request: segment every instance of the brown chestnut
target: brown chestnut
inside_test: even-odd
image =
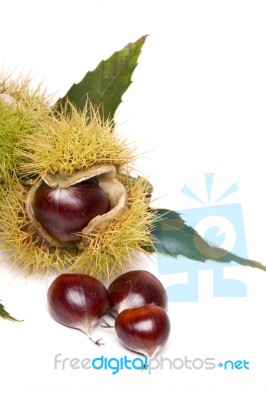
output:
[[[142,354],[151,358],[155,356],[166,342],[169,336],[170,330],[170,322],[167,313],[160,307],[153,305],[149,305],[141,307],[123,310],[117,317],[115,323],[115,329],[118,336],[124,346],[133,351]]]
[[[55,188],[51,187],[44,182],[37,189],[34,197],[33,210],[36,218],[48,234],[57,239],[63,242],[68,242],[80,240],[79,236],[75,234],[81,232],[84,227],[95,217],[106,213],[111,210],[111,206],[108,195],[100,186],[93,181],[87,180],[62,189],[59,185]]]
[[[109,285],[108,290],[110,296],[111,308],[111,313],[115,316],[125,309],[130,308],[139,307],[151,304],[159,306],[165,309],[167,308],[167,294],[162,284],[154,275],[147,271],[143,270],[134,270],[125,273],[119,276]]]
[[[48,290],[48,294],[47,294],[49,310],[52,316],[57,322],[70,327],[79,329],[86,333],[92,341],[91,336],[94,327],[108,311],[110,306],[108,292],[104,285],[98,280],[91,276],[83,274],[61,274],[53,281]],[[93,342],[100,346],[100,340]]]

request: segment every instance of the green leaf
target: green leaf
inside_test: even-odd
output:
[[[5,307],[0,302],[0,317],[16,322],[22,322],[22,320],[19,320],[10,315],[5,309]]]
[[[266,271],[266,266],[256,261],[243,258],[209,243],[205,240],[191,227],[185,224],[179,213],[170,210],[162,209],[156,209],[155,214],[154,227],[153,232],[155,249],[159,253],[174,257],[181,255],[191,259],[203,262],[207,260],[214,260],[220,262],[224,262],[228,263],[233,261],[239,264],[254,267]]]
[[[131,77],[137,65],[137,61],[141,52],[141,50],[147,36],[143,36],[134,43],[130,43],[121,50],[115,53],[109,58],[101,62],[94,71],[88,72],[80,82],[73,85],[62,99],[59,99],[55,106],[56,110],[60,112],[62,106],[65,107],[68,100],[81,112],[89,101],[94,108],[98,108],[104,119],[110,118],[113,119],[116,110],[122,100],[122,96],[132,82]],[[67,106],[69,111],[71,109]]]

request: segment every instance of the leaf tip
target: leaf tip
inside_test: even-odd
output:
[[[15,318],[10,314],[7,312],[3,304],[0,303],[0,317],[3,317],[1,318],[6,319],[13,322],[22,322],[25,320],[19,320]]]
[[[126,47],[131,46],[133,44],[135,44],[140,43],[141,45],[142,46],[145,42],[147,37],[151,35],[150,34],[146,34],[142,36],[134,42],[129,42]]]
[[[149,35],[150,37],[150,34],[146,34],[144,35],[141,37],[140,37],[139,41],[142,41],[144,43],[146,40]]]

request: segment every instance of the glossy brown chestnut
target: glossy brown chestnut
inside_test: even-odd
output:
[[[142,307],[124,310],[117,316],[115,324],[115,329],[118,336],[124,346],[133,351],[147,356],[151,358],[155,356],[166,342],[169,336],[170,330],[170,322],[167,313],[160,307],[153,305],[148,305]]]
[[[108,292],[104,285],[98,280],[92,276],[81,274],[61,274],[53,281],[48,290],[47,299],[48,297],[48,308],[53,318],[58,322],[64,325],[82,330],[91,338],[92,331],[94,327],[104,315],[108,312],[110,305]],[[98,340],[95,344],[100,344]]]
[[[127,272],[117,277],[110,285],[108,289],[111,305],[111,313],[115,316],[125,309],[129,308],[140,307],[145,305],[152,304],[159,306],[165,309],[167,308],[167,294],[162,284],[154,275],[147,271],[143,270],[136,270]]]
[[[59,187],[53,188],[49,186],[44,182],[40,185],[36,191],[33,206],[35,216],[47,233],[53,237],[63,242],[77,241],[81,238],[74,234],[80,232],[95,217],[107,213],[111,208],[109,198],[106,192],[97,184],[88,181],[84,181],[68,187],[64,188]]]

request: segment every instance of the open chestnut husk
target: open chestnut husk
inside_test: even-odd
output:
[[[116,174],[116,169],[112,166],[98,166],[92,168],[85,172],[75,174],[71,176],[63,176],[59,174],[52,176],[46,176],[32,187],[29,192],[26,203],[26,210],[29,217],[38,232],[49,244],[61,247],[66,247],[76,245],[80,248],[86,246],[86,238],[84,234],[103,229],[115,218],[125,211],[126,203],[126,192],[124,186],[115,178]]]
[[[4,81],[2,87],[0,78],[0,84],[4,94],[14,97],[14,104],[10,106],[0,101],[1,123],[2,136],[5,140],[1,149],[0,194],[0,253],[14,266],[20,266],[27,275],[36,272],[44,273],[53,269],[59,272],[83,273],[110,280],[118,272],[125,270],[127,264],[137,252],[154,247],[152,233],[154,214],[150,206],[150,187],[144,178],[130,176],[135,174],[133,167],[135,158],[134,151],[116,132],[113,120],[103,120],[101,114],[91,106],[80,112],[70,105],[71,113],[64,109],[54,115],[43,94],[38,91],[33,93],[28,87],[28,83],[10,85]]]

